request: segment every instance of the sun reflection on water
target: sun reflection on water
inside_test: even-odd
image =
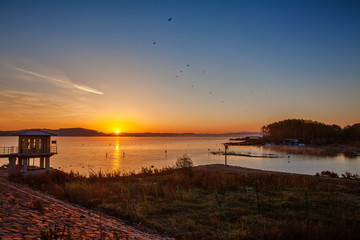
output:
[[[111,151],[113,151],[112,158],[112,171],[115,172],[119,172],[122,166],[120,150],[119,144],[120,146],[119,139],[116,139],[115,144],[115,148]]]

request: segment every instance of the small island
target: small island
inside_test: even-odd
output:
[[[247,137],[239,139],[228,139],[231,141],[224,144],[226,145],[233,146],[261,146],[281,152],[292,153],[316,155],[333,155],[337,153],[343,153],[350,157],[360,156],[360,123],[358,123],[341,128],[340,126],[334,124],[330,125],[311,120],[295,119],[288,119],[262,126],[262,137]]]

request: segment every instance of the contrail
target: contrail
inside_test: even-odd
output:
[[[76,84],[70,81],[68,81],[58,78],[50,76],[48,76],[38,73],[32,71],[17,67],[12,67],[16,70],[29,75],[44,79],[50,81],[56,82],[74,88],[80,89],[80,90],[96,94],[100,94],[100,95],[104,94],[104,93],[92,88],[85,86]]]

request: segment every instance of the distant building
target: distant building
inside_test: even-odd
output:
[[[282,140],[282,144],[287,145],[298,145],[299,142],[298,139],[287,138]]]

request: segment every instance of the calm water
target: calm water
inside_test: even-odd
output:
[[[213,151],[224,150],[222,143],[227,142],[229,138],[143,138],[101,137],[53,137],[52,140],[57,140],[58,150],[58,154],[51,157],[51,166],[55,168],[60,168],[65,171],[77,171],[83,174],[87,174],[91,171],[119,171],[123,172],[134,171],[139,171],[143,167],[149,167],[153,166],[158,168],[175,165],[177,157],[186,154],[190,155],[195,165],[218,163],[224,163],[224,156],[210,154],[208,150]],[[334,157],[325,157],[277,153],[281,158],[253,158],[238,156],[228,156],[228,164],[258,169],[307,174],[314,174],[321,171],[326,170],[334,171],[340,174],[346,171],[354,173],[360,174],[360,157],[352,158],[347,158],[342,155]],[[238,152],[255,154],[274,153],[269,150],[257,147],[247,146],[230,146],[230,150]],[[17,137],[0,137],[0,147],[13,146],[17,146]],[[7,159],[0,159],[0,165],[7,163]],[[34,163],[38,166],[39,164],[35,159]],[[31,165],[34,160],[30,160]]]

